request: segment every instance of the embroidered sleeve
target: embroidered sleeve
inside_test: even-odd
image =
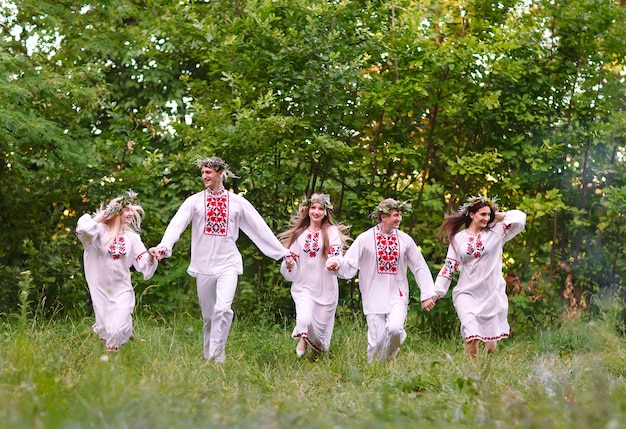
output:
[[[502,236],[505,243],[524,230],[526,221],[526,215],[524,212],[517,210],[511,210],[506,212],[505,212],[503,221],[495,224],[491,229]]]
[[[288,256],[283,257],[280,268],[280,272],[283,276],[288,282],[294,282],[298,276],[300,266],[299,261],[300,256],[292,250],[297,246],[297,242],[293,244]],[[290,272],[287,268],[286,261],[290,257],[295,261],[295,265]]]
[[[458,261],[452,259],[446,258],[445,262],[443,266],[440,271],[438,276],[444,277],[448,280],[452,280],[452,277],[457,270],[459,265]]]
[[[330,247],[329,245],[328,257],[338,257],[342,256],[342,250],[340,245],[331,245]]]
[[[143,274],[144,280],[149,280],[155,273],[158,266],[158,260],[154,259],[153,263],[149,263],[149,254],[145,246],[139,237],[140,236],[130,236],[129,238],[131,241],[132,250],[134,253],[134,258],[133,265],[135,269]]]
[[[457,258],[457,255],[452,245],[450,245],[447,254],[446,259],[435,280],[435,289],[436,293],[439,297],[443,297],[446,294],[450,287],[453,275],[459,268],[460,262]]]
[[[339,230],[334,226],[333,226],[328,229],[329,239],[329,247],[327,251],[327,259],[340,259],[344,256],[343,249],[343,243],[342,243]]]

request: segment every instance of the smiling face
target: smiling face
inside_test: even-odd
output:
[[[121,215],[122,223],[128,225],[126,224],[130,224],[133,218],[133,210],[131,205],[129,204],[123,208]]]
[[[206,188],[212,191],[216,191],[220,190],[223,186],[222,181],[222,173],[217,171],[216,171],[214,167],[210,167],[202,166],[201,171],[202,179],[204,183]]]
[[[491,208],[488,206],[484,206],[476,211],[475,213],[469,213],[471,220],[470,228],[477,230],[487,227],[490,219],[491,213]]]
[[[324,218],[326,215],[326,210],[322,204],[318,203],[313,203],[309,206],[308,213],[309,217],[311,226],[316,227],[320,227]]]
[[[384,233],[389,233],[393,229],[398,228],[402,220],[402,214],[399,210],[392,209],[389,214],[382,214],[380,220],[379,225],[381,229]]]

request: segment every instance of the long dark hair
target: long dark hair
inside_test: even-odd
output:
[[[490,207],[490,214],[489,225],[495,220],[495,210],[494,206],[479,201],[474,204],[463,213],[457,213],[444,216],[444,220],[439,230],[439,239],[442,244],[454,244],[453,237],[460,231],[462,226],[466,228],[471,224],[472,218],[470,217],[470,213],[475,213],[484,207]]]

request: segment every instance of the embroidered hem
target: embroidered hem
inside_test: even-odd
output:
[[[302,338],[315,352],[319,353],[323,353],[325,351],[318,346],[312,343],[310,339],[308,338],[308,334],[305,332],[301,332],[303,333],[296,334],[292,336],[295,340],[296,339]]]
[[[509,337],[509,333],[502,333],[502,334],[492,337],[485,337],[478,335],[473,335],[466,337],[465,336],[465,341],[468,342],[473,340],[490,341],[497,341]]]

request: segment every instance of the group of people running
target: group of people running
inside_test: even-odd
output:
[[[487,354],[494,351],[498,340],[509,337],[508,302],[502,270],[503,245],[524,229],[526,215],[518,210],[500,211],[495,198],[472,196],[453,215],[445,215],[441,229],[449,246],[445,261],[434,282],[426,261],[412,237],[399,229],[403,214],[411,210],[411,204],[388,198],[381,201],[371,214],[376,225],[362,233],[348,246],[347,226],[332,220],[333,207],[329,195],[316,193],[305,199],[290,221],[289,229],[275,236],[251,202],[223,187],[225,179],[236,177],[220,157],[197,159],[205,189],[187,198],[171,220],[159,244],[147,250],[139,235],[143,210],[136,202],[137,194],[131,190],[101,206],[93,215],[85,214],[78,220],[76,232],[84,248],[84,268],[95,314],[93,329],[109,351],[116,351],[132,337],[132,314],[135,304],[135,294],[131,283],[130,268],[134,267],[147,280],[155,274],[159,261],[172,255],[172,248],[191,223],[191,255],[188,273],[196,279],[197,292],[203,318],[204,356],[209,361],[224,362],[226,342],[234,315],[232,305],[238,278],[243,272],[243,261],[236,244],[240,231],[244,232],[266,256],[281,262],[280,272],[291,285],[291,293],[296,307],[296,323],[291,335],[296,341],[296,356],[324,353],[330,346],[339,294],[337,278],[350,279],[357,275],[368,331],[367,362],[393,358],[406,338],[405,325],[409,299],[408,270],[412,272],[419,288],[421,307],[429,312],[449,289],[455,271],[461,271],[452,295],[468,354],[473,357],[478,356],[481,342]]]

